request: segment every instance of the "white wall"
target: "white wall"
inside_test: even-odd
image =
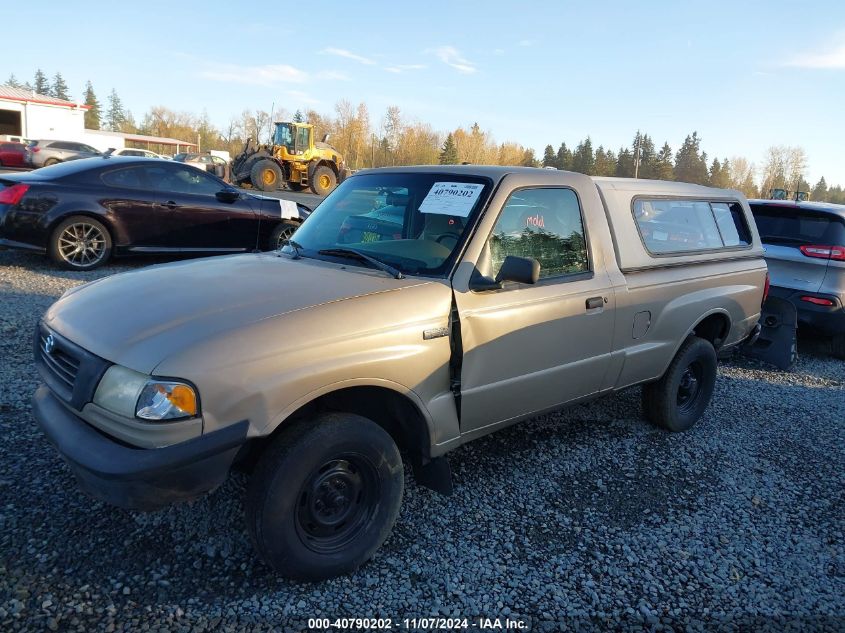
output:
[[[84,134],[81,139],[77,139],[90,145],[99,150],[104,152],[111,148],[120,149],[125,147],[125,139],[121,136],[104,131],[84,130]]]

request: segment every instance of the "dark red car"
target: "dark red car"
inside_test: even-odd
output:
[[[20,143],[8,142],[0,143],[0,166],[19,167],[23,167],[26,165],[25,160],[25,146]]]

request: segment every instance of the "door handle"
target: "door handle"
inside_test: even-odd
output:
[[[603,297],[594,297],[586,299],[586,309],[590,310],[603,307],[605,301]]]

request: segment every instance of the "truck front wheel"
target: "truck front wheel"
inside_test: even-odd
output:
[[[266,564],[287,577],[305,580],[320,580],[351,572],[369,559],[389,535],[400,508],[404,485],[402,461],[397,446],[387,432],[371,420],[352,414],[330,413],[311,420],[299,421],[276,437],[261,456],[248,486],[245,504],[247,527],[258,555]]]
[[[713,345],[708,341],[691,335],[682,345],[663,376],[658,381],[644,385],[642,391],[642,402],[645,415],[649,421],[668,430],[676,432],[688,430],[697,422],[709,404],[714,390],[717,372],[717,357]]]
[[[250,180],[253,187],[263,191],[276,191],[281,185],[283,176],[280,167],[274,162],[268,159],[264,159],[256,162],[252,167],[250,171]]]

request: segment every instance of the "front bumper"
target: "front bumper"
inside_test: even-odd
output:
[[[174,445],[156,449],[141,449],[130,447],[100,433],[66,408],[45,385],[40,385],[33,397],[33,409],[36,419],[47,437],[66,461],[77,478],[82,489],[92,496],[115,506],[138,510],[153,510],[177,501],[196,497],[220,485],[226,478],[237,453],[246,440],[248,421],[242,421],[217,431]]]
[[[820,333],[829,336],[845,333],[845,306],[843,306],[842,298],[834,295],[797,291],[788,288],[772,286],[769,294],[790,301],[797,309],[799,326],[807,327]],[[811,296],[829,300],[835,304],[832,306],[822,306],[801,300],[802,296]]]

